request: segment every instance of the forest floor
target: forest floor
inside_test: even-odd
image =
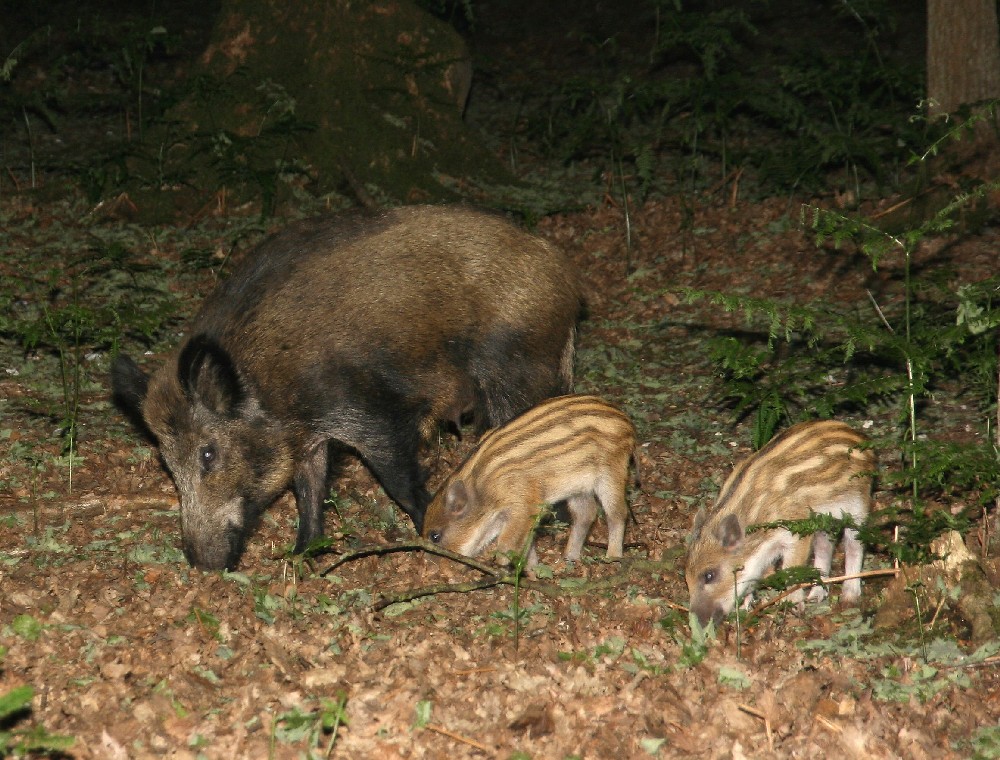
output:
[[[536,231],[569,252],[585,277],[589,312],[579,334],[576,391],[599,394],[627,410],[639,429],[642,488],[634,491],[624,560],[603,560],[604,523],[598,519],[582,562],[561,562],[566,530],[541,531],[538,581],[378,604],[415,589],[481,579],[476,570],[414,550],[357,557],[325,572],[338,557],[361,548],[412,542],[412,527],[359,462],[347,460],[332,485],[335,504],[325,517],[331,552],[306,563],[289,557],[297,515],[288,494],[271,507],[251,539],[237,573],[205,573],[189,568],[180,551],[176,490],[158,458],[108,402],[108,352],[65,357],[4,342],[0,386],[0,645],[0,695],[25,684],[37,692],[30,711],[0,729],[39,727],[75,739],[67,755],[80,758],[248,758],[322,756],[373,758],[502,758],[785,757],[912,758],[995,757],[1000,750],[1000,683],[994,642],[978,650],[946,584],[920,583],[920,567],[895,568],[887,553],[869,552],[864,569],[891,571],[866,579],[859,605],[842,606],[835,586],[828,604],[773,604],[703,641],[689,627],[684,569],[685,540],[698,507],[711,503],[733,465],[750,451],[750,425],[725,404],[707,342],[721,333],[766,340],[764,329],[705,301],[687,302],[684,288],[838,305],[877,318],[869,293],[883,306],[899,305],[903,263],[886,258],[876,270],[856,251],[817,245],[799,221],[803,200],[831,206],[834,198],[745,200],[731,183],[705,195],[657,197],[625,209],[614,193],[584,209],[542,218]],[[261,233],[256,208],[224,206],[155,231],[87,201],[72,187],[54,184],[43,192],[5,192],[0,210],[0,277],[24,282],[25,297],[12,308],[45,316],[44,304],[33,299],[40,281],[61,282],[59,252],[122,244],[154,272],[176,272],[165,285],[185,317],[211,289],[222,261]],[[916,252],[915,267],[954,287],[996,273],[997,229],[928,242]],[[927,434],[989,445],[989,426],[962,391],[943,385],[920,410]],[[65,398],[59,366],[82,368],[77,456],[66,457],[58,432]],[[433,489],[475,441],[443,434],[424,451]],[[898,407],[847,420],[878,441],[900,440]],[[995,588],[1000,573],[984,522],[964,538]],[[883,473],[898,466],[899,450],[887,442],[878,451]],[[142,363],[154,368],[181,335],[176,333]],[[895,503],[900,495],[879,488],[877,508]],[[887,605],[899,610],[888,623],[876,614]]]
[[[622,210],[613,204],[542,220],[538,231],[570,252],[587,279],[590,314],[580,331],[577,390],[598,393],[628,410],[640,430],[643,487],[635,493],[624,561],[602,560],[600,520],[583,561],[570,568],[560,561],[564,531],[539,536],[540,559],[553,575],[540,590],[507,587],[434,595],[374,610],[374,602],[418,587],[480,578],[475,571],[413,551],[360,558],[323,573],[337,555],[358,547],[411,540],[411,527],[358,462],[348,462],[334,485],[339,511],[326,516],[333,552],[305,565],[290,562],[285,553],[294,533],[295,509],[288,496],[268,511],[236,574],[207,574],[189,568],[178,551],[177,496],[154,451],[144,447],[107,401],[106,355],[92,357],[72,485],[48,416],[37,411],[54,401],[35,381],[48,357],[8,357],[0,384],[8,449],[0,462],[0,480],[11,486],[0,497],[0,641],[9,648],[0,673],[0,692],[25,683],[38,690],[30,722],[76,738],[76,757],[291,757],[335,741],[335,755],[358,757],[623,757],[703,755],[712,757],[823,756],[834,748],[850,757],[955,757],[971,755],[973,739],[1000,720],[1000,678],[993,664],[971,661],[966,624],[945,610],[917,636],[914,609],[900,629],[882,630],[872,622],[891,581],[877,576],[866,582],[860,608],[810,604],[803,613],[777,604],[737,629],[730,621],[705,645],[692,638],[685,611],[684,541],[697,507],[710,502],[733,463],[749,452],[749,433],[718,400],[714,369],[706,355],[706,336],[743,323],[704,304],[683,304],[678,289],[689,287],[864,304],[874,279],[894,277],[891,262],[877,272],[840,252],[818,249],[796,225],[797,211],[784,202],[718,204],[708,199],[687,228],[677,202],[652,201],[632,213],[634,271],[626,278]],[[79,223],[79,204],[35,204],[15,197],[5,223],[29,239],[40,230]],[[945,257],[962,262],[963,277],[996,261],[992,232],[948,248]],[[960,400],[941,393],[930,400],[945,434],[978,437],[982,426],[962,415]],[[434,486],[473,444],[445,436],[426,450]],[[892,419],[851,419],[873,436],[893,436]],[[924,615],[943,604],[946,589],[926,589]],[[150,255],[177,259],[181,252],[162,241]],[[888,556],[870,554],[865,569],[890,568]],[[322,721],[340,717],[335,734],[324,734]],[[215,242],[221,246],[226,220],[220,218]],[[882,467],[893,467],[894,452],[885,450]]]

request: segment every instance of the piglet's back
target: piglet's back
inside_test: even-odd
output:
[[[531,477],[534,472],[547,470],[555,466],[566,472],[586,471],[609,460],[631,456],[635,443],[634,427],[627,415],[596,396],[574,395],[546,400],[520,415],[505,426],[492,430],[483,436],[477,448],[459,469],[461,475],[476,484],[497,484],[508,478],[523,480]]]
[[[866,438],[843,422],[830,420],[799,423],[778,435],[760,450],[743,460],[727,478],[714,505],[700,513],[695,523],[692,538],[697,541],[703,531],[731,513],[738,513],[742,525],[750,525],[769,522],[775,519],[801,519],[807,517],[810,510],[828,502],[833,494],[848,494],[870,490],[870,480],[860,475],[874,469],[874,455],[870,449],[863,448]]]

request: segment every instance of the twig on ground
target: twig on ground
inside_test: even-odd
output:
[[[843,734],[843,728],[821,714],[817,714],[814,716],[814,720],[832,732],[839,734]]]
[[[474,740],[451,731],[435,724],[429,723],[425,725],[426,729],[442,735],[475,748],[483,752],[489,753],[492,751],[490,747]]]
[[[742,711],[763,721],[767,740],[770,750],[773,751],[773,736],[769,717],[763,712],[745,704],[739,704],[738,708]]]
[[[418,598],[446,593],[466,593],[499,585],[513,585],[513,579],[506,577],[488,576],[478,580],[462,583],[433,585],[409,590],[386,596],[381,596],[372,606],[373,611],[380,611],[391,605],[411,601]]]
[[[404,543],[385,545],[369,545],[343,554],[328,567],[318,574],[325,575],[345,563],[363,557],[409,551],[422,551],[449,559],[477,570],[491,576],[496,576],[499,569],[494,566],[479,562],[469,557],[448,550],[434,544],[422,541],[413,541]]]
[[[463,593],[501,585],[514,585],[552,597],[575,596],[615,587],[631,580],[634,570],[662,571],[664,564],[647,560],[635,559],[623,563],[623,569],[614,575],[595,580],[580,579],[579,585],[550,583],[545,583],[526,578],[518,578],[502,569],[450,551],[425,541],[415,541],[401,544],[365,546],[342,555],[318,575],[323,576],[349,561],[366,557],[408,551],[422,551],[452,560],[483,573],[486,577],[473,581],[454,584],[439,584],[409,590],[381,597],[372,607],[377,611],[397,603],[409,601],[420,597],[452,592]],[[668,606],[687,611],[685,607],[668,602]]]
[[[873,577],[890,575],[894,576],[899,574],[899,568],[886,568],[875,570],[865,571],[855,574],[830,577],[820,579],[823,584],[840,583],[851,579]],[[755,615],[770,607],[775,605],[797,591],[809,588],[816,584],[809,582],[805,582],[789,587],[773,598],[763,602],[751,610],[750,614]]]
[[[935,667],[949,669],[969,669],[983,667],[988,667],[1000,664],[1000,655],[994,655],[979,661],[963,663],[935,663]]]

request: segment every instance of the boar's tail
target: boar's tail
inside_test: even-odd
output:
[[[574,381],[574,367],[575,351],[576,325],[574,324],[570,329],[567,341],[563,349],[560,359],[559,375],[562,382],[562,393],[572,393]]]

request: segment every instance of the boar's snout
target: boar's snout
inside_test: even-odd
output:
[[[183,552],[190,565],[203,571],[235,570],[242,550],[242,533],[237,527],[228,527],[210,536],[196,536],[184,535],[182,541]]]
[[[235,570],[242,554],[245,535],[242,525],[226,521],[216,522],[211,526],[204,521],[185,519],[183,507],[181,513],[181,545],[188,563],[200,570]]]
[[[690,610],[697,618],[699,622],[703,627],[708,625],[709,621],[713,621],[717,627],[722,621],[726,614],[726,610],[712,599],[705,597],[692,600]]]

